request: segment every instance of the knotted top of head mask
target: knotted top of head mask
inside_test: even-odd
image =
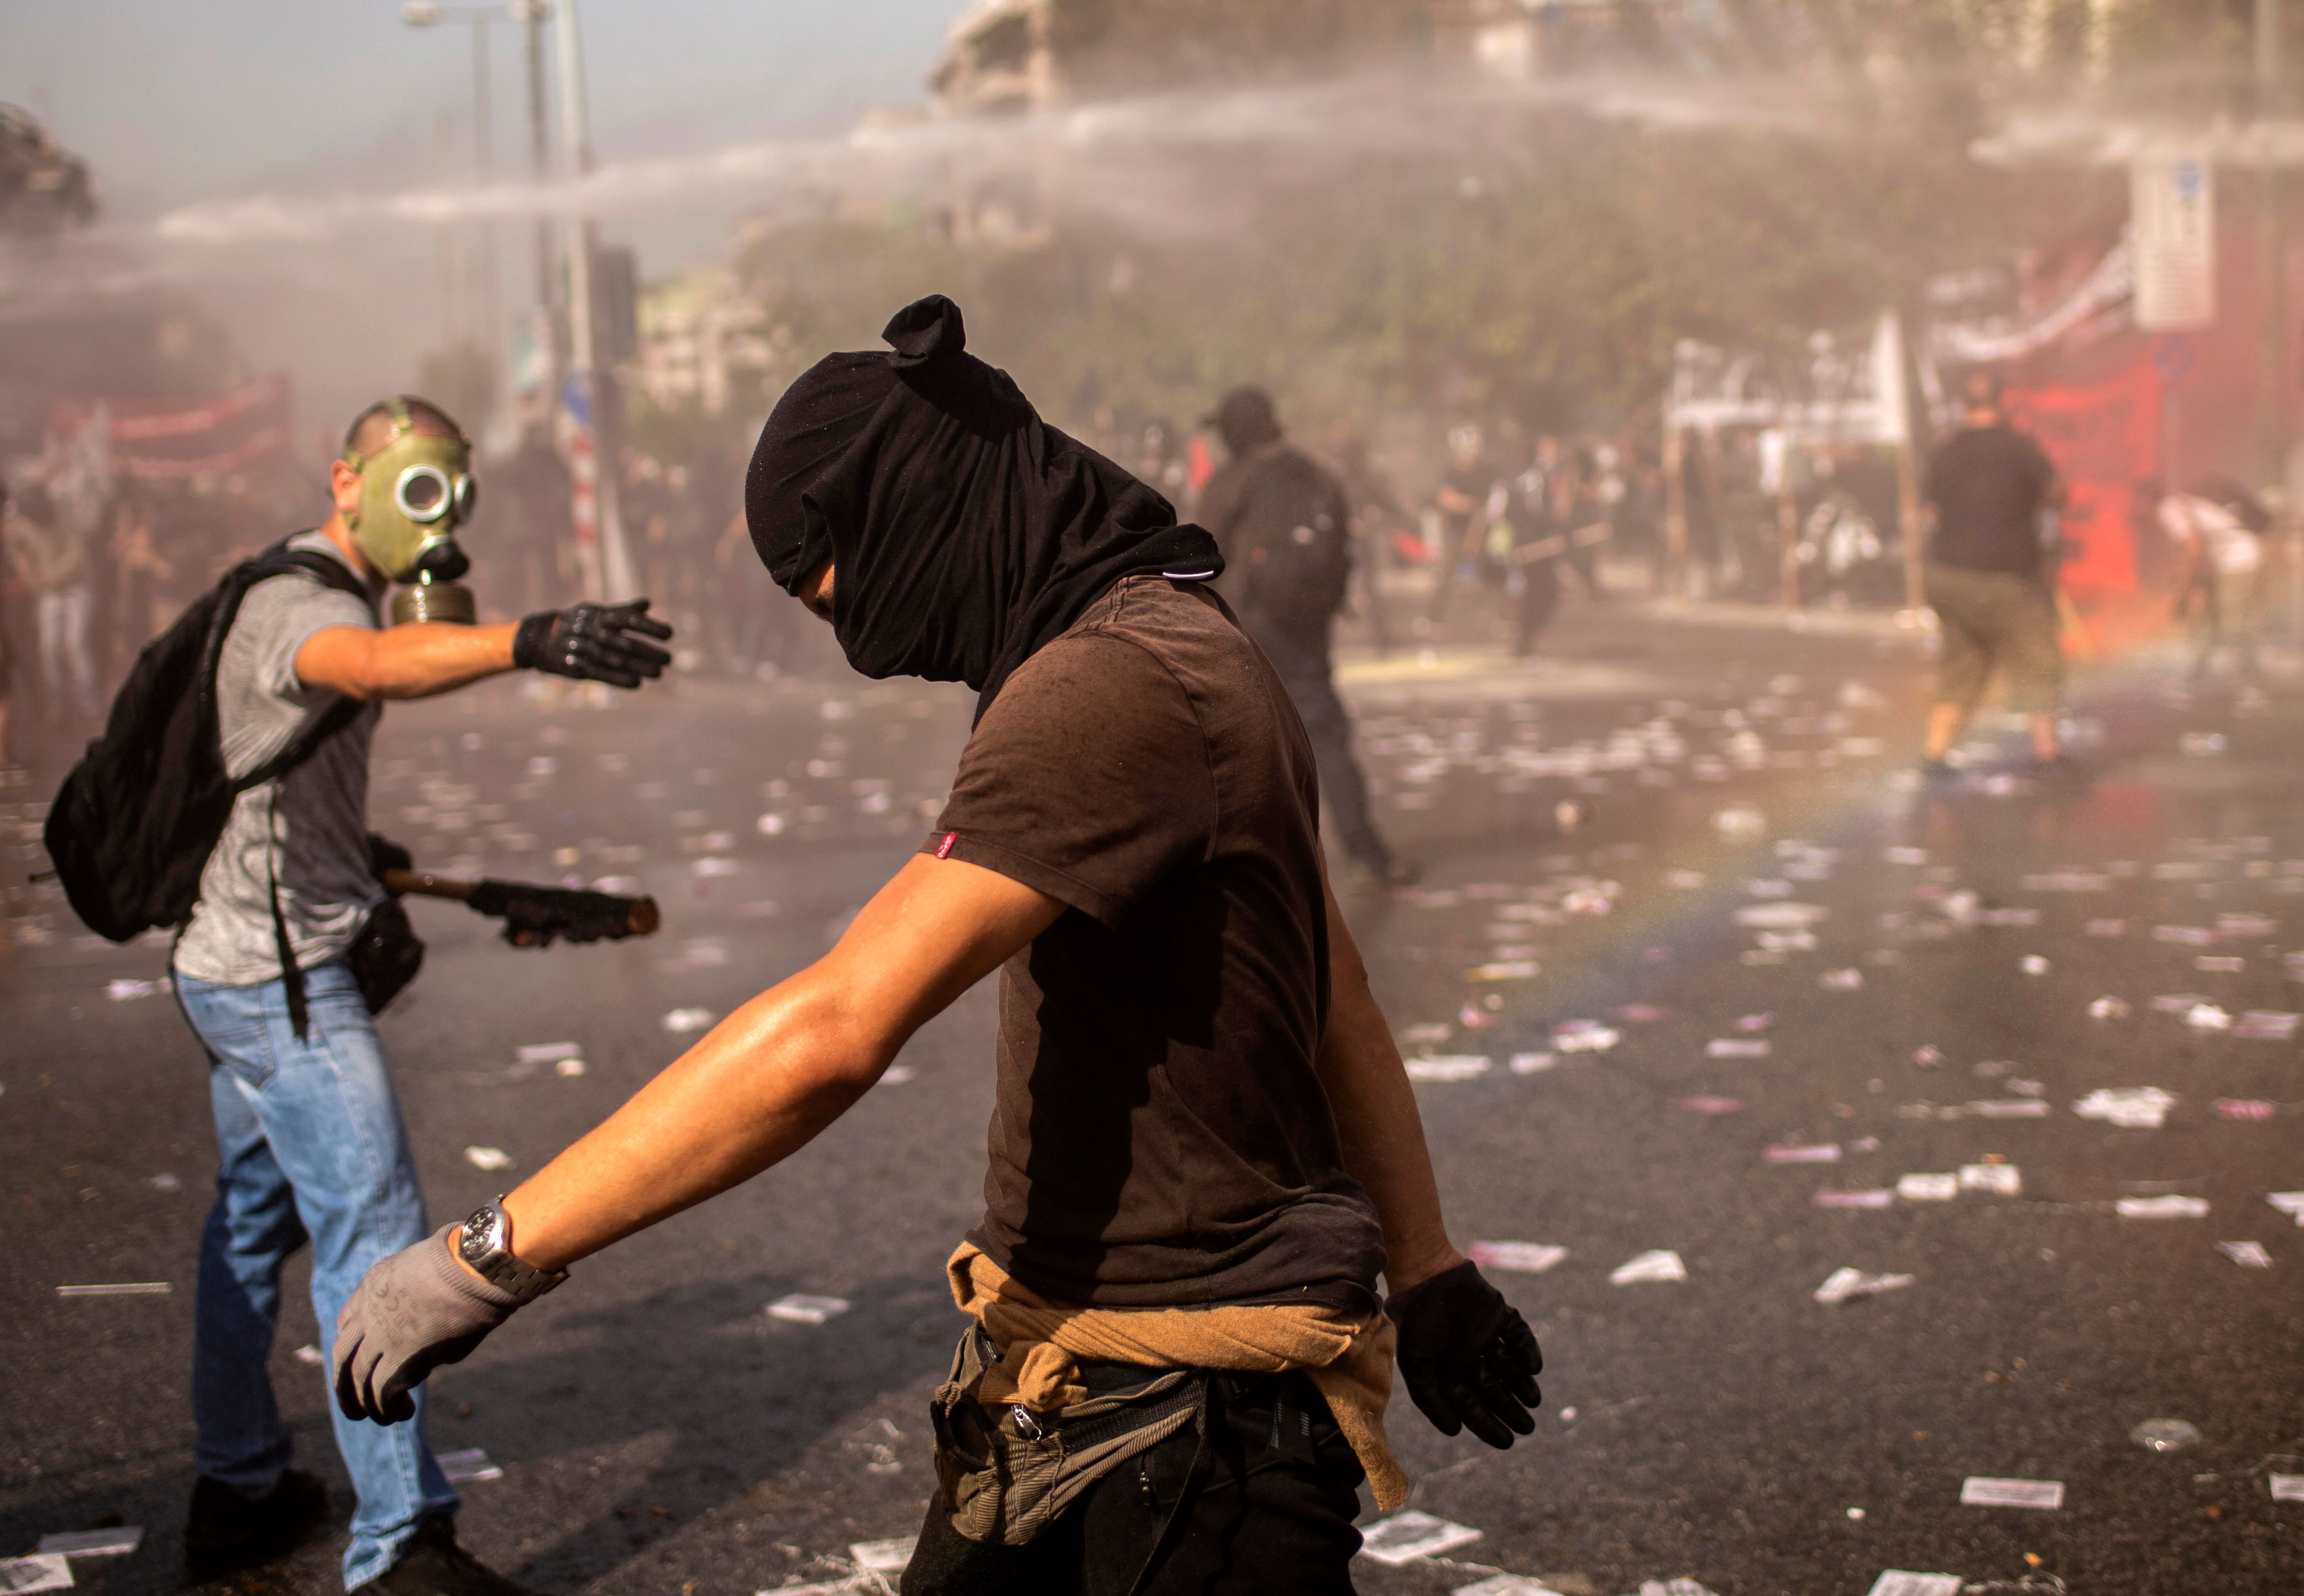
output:
[[[900,674],[965,682],[979,691],[978,717],[1010,674],[1122,578],[1148,572],[1204,578],[1223,569],[1214,538],[1199,527],[1179,524],[1168,502],[1122,469],[1041,419],[1008,375],[966,353],[961,309],[936,294],[902,309],[883,332],[894,352],[839,353],[823,359],[786,390],[761,433],[747,474],[746,511],[751,539],[773,578],[792,593],[828,559],[834,562],[834,627],[851,666],[874,679]]]

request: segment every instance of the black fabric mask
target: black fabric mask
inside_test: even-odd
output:
[[[900,310],[883,333],[894,351],[832,354],[800,376],[779,401],[760,435],[746,477],[746,513],[751,538],[772,578],[792,593],[828,559],[834,562],[834,629],[850,663],[863,675],[963,681],[978,690],[979,719],[1010,674],[1121,578],[1143,572],[1209,578],[1224,568],[1214,538],[1199,526],[1179,525],[1168,502],[1122,469],[1040,419],[1008,375],[966,353],[960,308],[936,294]]]

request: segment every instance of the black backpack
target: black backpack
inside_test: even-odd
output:
[[[1247,488],[1245,512],[1228,558],[1227,581],[1233,587],[1235,609],[1251,628],[1265,627],[1296,635],[1321,635],[1345,601],[1351,560],[1351,534],[1342,492],[1322,467],[1301,452],[1289,447],[1249,468],[1257,474]]]
[[[368,590],[343,563],[320,553],[291,551],[284,542],[235,567],[144,649],[113,703],[106,728],[68,774],[47,817],[43,840],[71,906],[91,931],[122,943],[149,928],[182,925],[198,900],[201,875],[241,792],[275,779],[299,765],[359,713],[360,702],[343,697],[286,750],[237,780],[224,767],[216,685],[222,647],[248,590],[267,578],[298,571],[367,601]]]

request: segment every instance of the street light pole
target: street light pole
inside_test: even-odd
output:
[[[597,320],[593,290],[595,230],[589,216],[572,214],[569,242],[570,367],[563,391],[578,430],[573,469],[577,483],[576,518],[579,562],[589,587],[610,602],[633,596],[636,586],[619,516],[614,387],[598,368],[596,348]],[[574,0],[553,0],[563,99],[563,135],[572,181],[580,182],[592,167],[581,46]]]

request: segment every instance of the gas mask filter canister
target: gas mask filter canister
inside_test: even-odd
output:
[[[394,624],[435,621],[470,624],[478,616],[474,595],[457,580],[470,570],[470,561],[455,542],[456,530],[471,518],[478,491],[470,471],[469,440],[459,431],[453,437],[416,432],[405,397],[386,401],[383,408],[395,424],[390,441],[368,455],[348,447],[343,458],[362,478],[361,505],[346,521],[365,555],[390,578],[403,585],[391,605]]]

